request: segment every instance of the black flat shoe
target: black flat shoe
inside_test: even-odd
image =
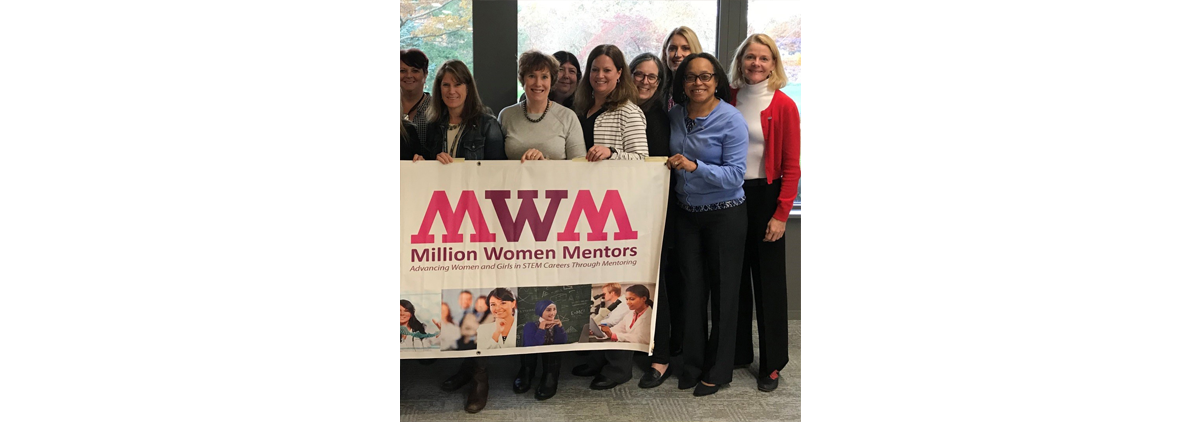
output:
[[[757,382],[759,391],[768,392],[774,391],[778,387],[778,383],[780,376],[777,371],[774,371],[767,376],[758,378]]]
[[[705,396],[713,394],[719,391],[721,386],[717,385],[709,386],[702,383],[698,383],[695,388],[693,395],[697,397]]]
[[[681,375],[679,378],[678,388],[681,390],[691,389],[695,387],[699,383],[699,379],[686,379]]]
[[[613,388],[623,383],[624,382],[617,382],[609,379],[603,375],[597,375],[595,379],[591,383],[589,387],[593,390],[605,390]]]
[[[576,376],[587,377],[593,377],[599,375],[602,368],[594,368],[589,365],[585,363],[576,366],[571,370],[572,374]]]
[[[674,366],[669,366],[664,373],[659,373],[656,369],[650,368],[650,370],[644,373],[639,382],[638,386],[641,388],[654,388],[662,384],[672,373]]]

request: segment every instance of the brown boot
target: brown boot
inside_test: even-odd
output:
[[[469,392],[465,407],[465,411],[469,413],[476,413],[482,410],[486,405],[489,388],[487,368],[484,362],[484,358],[476,358],[475,371],[473,376],[474,384]]]
[[[468,358],[463,360],[457,372],[442,383],[441,388],[443,391],[450,392],[457,390],[463,386],[470,382],[474,369],[473,358]]]

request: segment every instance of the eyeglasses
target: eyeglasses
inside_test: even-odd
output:
[[[577,71],[575,69],[571,69],[567,68],[564,66],[560,66],[560,71],[564,71],[569,74],[572,75],[577,75]]]
[[[638,71],[636,71],[632,74],[635,79],[640,80],[644,79],[647,81],[652,83],[658,80],[658,74],[649,74]]]
[[[685,82],[690,83],[694,83],[698,79],[702,82],[708,82],[712,80],[715,74],[713,73],[703,73],[699,74],[687,74],[684,78]]]

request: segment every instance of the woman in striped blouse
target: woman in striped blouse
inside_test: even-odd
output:
[[[580,83],[575,96],[574,107],[582,125],[588,161],[598,161],[606,159],[643,160],[648,154],[646,135],[646,120],[642,110],[636,105],[637,92],[632,76],[622,53],[618,47],[608,44],[596,46],[588,56],[586,67],[587,83]]]

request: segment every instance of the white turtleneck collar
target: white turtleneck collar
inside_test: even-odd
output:
[[[743,84],[737,94],[737,108],[747,123],[749,142],[747,153],[746,169],[744,177],[746,180],[757,179],[766,177],[764,162],[765,142],[761,114],[770,104],[775,91],[769,88],[769,78],[755,84]]]
[[[773,95],[773,90],[769,89],[770,78],[768,78],[756,84],[751,84],[747,83],[742,85],[744,86],[741,88],[746,90],[753,94],[761,94],[772,93]]]

